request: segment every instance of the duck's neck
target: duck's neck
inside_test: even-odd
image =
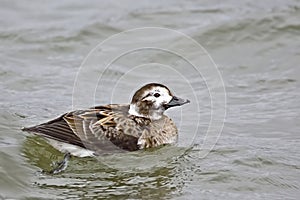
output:
[[[138,106],[134,104],[130,104],[130,107],[128,113],[131,115],[135,115],[133,116],[148,118],[152,121],[161,119],[162,115],[163,115],[163,111],[158,110],[154,110],[147,108],[141,109],[140,110]]]

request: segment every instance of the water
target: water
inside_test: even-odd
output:
[[[162,1],[158,2],[146,1],[139,2],[123,1],[121,5],[117,3],[86,1],[52,1],[47,3],[38,1],[23,2],[9,1],[2,1],[0,9],[0,61],[1,98],[0,115],[0,199],[80,199],[84,198],[99,199],[103,198],[120,199],[241,199],[297,199],[300,194],[300,166],[299,149],[300,137],[299,68],[300,2],[295,0],[254,2],[250,1],[214,1]],[[218,66],[225,85],[227,98],[226,117],[223,131],[213,151],[206,158],[199,158],[199,147],[189,148],[194,132],[197,114],[201,119],[194,143],[202,143],[210,118],[210,97],[203,79],[196,77],[186,68],[187,77],[194,86],[199,102],[199,112],[194,112],[197,108],[195,97],[183,79],[178,78],[176,72],[166,76],[168,70],[160,74],[157,69],[166,70],[163,66],[156,68],[150,65],[129,74],[125,74],[135,60],[168,63],[177,68],[180,63],[164,53],[146,51],[118,60],[106,74],[104,82],[95,89],[95,84],[88,81],[104,68],[93,68],[84,75],[86,91],[95,90],[96,100],[90,103],[102,104],[112,101],[116,103],[128,102],[134,90],[143,83],[153,80],[168,84],[178,96],[186,96],[193,102],[180,110],[181,115],[175,110],[168,112],[180,127],[180,142],[179,146],[112,156],[97,159],[91,158],[73,158],[65,172],[54,176],[40,173],[42,169],[46,170],[51,168],[51,162],[61,159],[63,155],[55,150],[40,138],[22,134],[20,127],[41,123],[72,109],[73,85],[80,65],[90,50],[107,38],[122,31],[146,26],[165,27],[187,34],[206,48]],[[179,49],[185,44],[175,38],[172,42],[173,46]],[[122,44],[130,45],[133,41],[123,41]],[[192,58],[196,55],[188,51],[187,54]],[[159,43],[163,38],[152,38]],[[122,84],[111,85],[117,80]],[[119,80],[120,75],[127,75]]]

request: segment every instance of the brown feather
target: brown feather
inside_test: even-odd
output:
[[[138,139],[136,135],[124,134],[123,129],[119,129],[117,126],[118,119],[126,116],[129,108],[129,105],[116,106],[118,105],[108,105],[106,106],[100,106],[86,110],[79,110],[67,113],[53,120],[36,126],[22,129],[25,131],[33,132],[39,135],[42,135],[48,138],[82,147],[97,152],[103,150],[118,150],[122,149],[131,151],[140,149],[137,144]]]
[[[35,134],[40,135],[41,135],[47,138],[53,139],[58,141],[67,143],[75,145],[82,147],[84,147],[84,145],[79,137],[76,135],[74,133],[64,119],[63,120],[64,115],[61,116],[51,121],[35,126],[21,129],[24,131],[37,133]]]

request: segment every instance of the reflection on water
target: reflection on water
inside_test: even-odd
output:
[[[186,150],[175,147],[163,147],[155,151],[153,150],[144,151],[144,152],[105,156],[101,158],[72,158],[68,167],[64,173],[57,175],[48,175],[38,171],[35,173],[38,179],[34,184],[40,189],[55,190],[57,195],[63,195],[67,191],[67,197],[77,196],[109,198],[142,198],[145,196],[150,196],[153,198],[162,198],[171,197],[171,195],[180,191],[185,182],[177,180],[177,166],[180,162],[181,156]],[[51,162],[62,159],[62,155],[43,140],[37,137],[30,137],[24,142],[23,153],[30,164],[46,171],[50,170]]]
[[[126,0],[119,4],[111,2],[75,1],[69,2],[52,1],[47,3],[36,1],[25,2],[4,1],[0,3],[0,61],[0,148],[0,198],[17,199],[64,199],[101,198],[108,197],[112,199],[130,198],[135,199],[172,199],[298,199],[300,186],[299,133],[300,129],[299,78],[299,13],[300,3],[296,0],[279,1],[267,0],[262,2],[229,0],[225,2],[214,1],[146,1],[135,3]],[[89,81],[105,68],[97,62],[86,75],[83,91],[92,89],[96,95],[96,101],[90,104],[123,103],[128,102],[132,94],[140,85],[153,80],[165,83],[178,95],[190,98],[193,102],[181,110],[185,118],[181,121],[179,111],[173,110],[167,111],[180,128],[179,146],[98,158],[72,158],[69,166],[64,173],[53,176],[40,173],[42,169],[50,169],[52,161],[61,160],[62,155],[38,137],[26,136],[20,131],[21,127],[44,122],[72,109],[73,84],[80,64],[91,49],[110,36],[124,30],[146,26],[155,26],[171,28],[187,34],[205,47],[218,65],[225,84],[227,95],[227,113],[226,122],[221,136],[214,150],[205,159],[199,159],[200,149],[187,150],[192,142],[201,147],[211,116],[211,105],[209,91],[204,81],[213,77],[197,77],[184,62],[165,52],[149,51],[134,52],[116,60],[106,74],[106,81],[97,87]],[[174,71],[170,72],[162,65],[153,66],[154,62],[184,69],[200,103],[198,109],[194,103],[196,98],[180,77]],[[172,40],[172,47],[183,48],[183,41],[167,37],[156,39],[164,43],[167,39]],[[147,64],[131,73],[125,73],[138,61]],[[197,119],[201,119],[195,141],[190,141]],[[192,51],[187,51],[190,58],[199,56]],[[132,45],[132,41],[121,41],[126,45]],[[114,87],[115,81],[119,81],[118,87]]]

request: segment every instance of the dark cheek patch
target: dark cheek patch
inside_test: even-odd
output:
[[[152,102],[148,101],[141,101],[143,102],[138,102],[137,107],[138,105],[139,113],[140,113],[144,115],[149,115],[149,112],[152,106]]]

